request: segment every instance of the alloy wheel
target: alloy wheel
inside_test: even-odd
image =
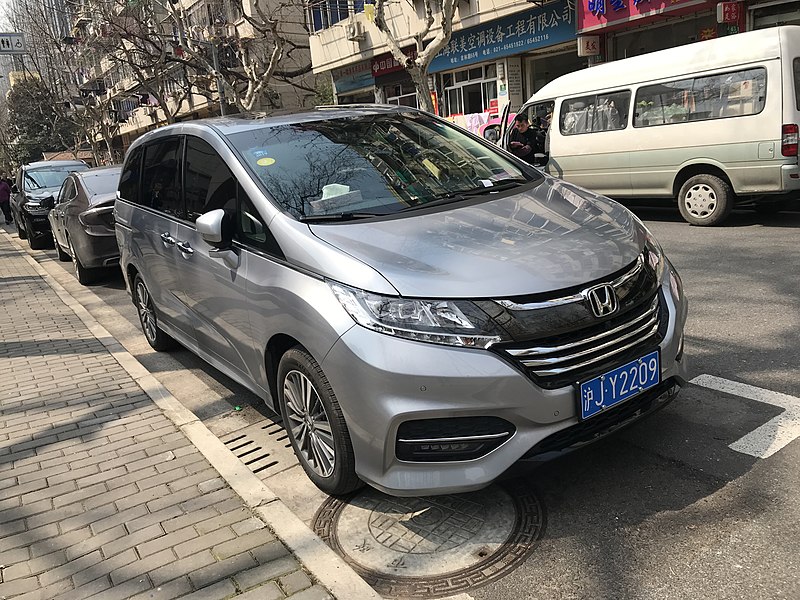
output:
[[[328,477],[333,473],[336,457],[333,433],[328,415],[316,389],[310,379],[299,370],[291,370],[284,378],[284,394],[286,410],[287,424],[305,461],[318,474],[323,477]]]
[[[144,332],[147,337],[149,342],[153,343],[156,339],[157,331],[156,319],[152,303],[147,289],[143,281],[139,280],[136,286],[137,309]]]

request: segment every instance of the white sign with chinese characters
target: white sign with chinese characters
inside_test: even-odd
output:
[[[25,54],[27,51],[25,43],[24,34],[16,32],[8,32],[4,33],[0,33],[0,54]]]
[[[578,56],[581,57],[596,56],[600,54],[600,37],[595,35],[588,36],[578,36]]]

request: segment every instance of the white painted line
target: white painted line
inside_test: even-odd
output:
[[[704,373],[689,382],[700,386],[783,408],[785,411],[753,431],[747,434],[729,446],[733,450],[759,458],[766,458],[777,452],[800,436],[800,398],[713,376]]]

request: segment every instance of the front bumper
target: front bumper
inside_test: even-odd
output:
[[[389,494],[403,496],[465,492],[484,488],[520,459],[547,458],[597,439],[648,414],[672,399],[687,375],[686,359],[679,356],[687,310],[686,299],[673,297],[666,275],[661,286],[668,314],[666,332],[659,346],[661,353],[661,387],[631,399],[604,414],[605,426],[577,441],[540,453],[535,449],[556,434],[580,425],[575,387],[569,386],[551,390],[540,388],[515,365],[493,352],[413,342],[381,334],[356,326],[342,336],[323,360],[322,365],[345,415],[356,458],[356,471],[364,481]],[[407,420],[489,416],[503,419],[514,425],[514,434],[498,447],[480,458],[450,462],[411,462],[398,460],[395,451],[398,429]],[[633,411],[623,409],[646,401],[652,403],[645,409]],[[591,418],[582,427],[592,425]]]

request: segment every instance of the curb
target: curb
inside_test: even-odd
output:
[[[273,491],[243,464],[191,411],[186,408],[119,342],[39,263],[4,228],[0,228],[0,234],[15,246],[24,258],[86,326],[92,335],[102,343],[120,365],[164,413],[187,437],[249,508],[264,521],[317,581],[337,598],[344,600],[383,600],[338,554],[331,549],[282,502]],[[87,289],[98,301],[103,301]]]

